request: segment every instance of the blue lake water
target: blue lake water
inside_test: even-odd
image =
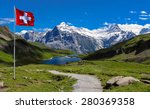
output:
[[[62,65],[73,62],[77,62],[81,60],[81,58],[69,56],[65,56],[63,57],[54,57],[48,60],[45,60],[41,63],[47,64],[60,65]]]

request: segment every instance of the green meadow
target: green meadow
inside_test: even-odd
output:
[[[71,73],[86,74],[93,75],[97,76],[102,83],[103,87],[105,86],[107,81],[111,78],[115,76],[130,76],[135,77],[141,80],[143,78],[150,79],[150,65],[141,64],[135,63],[122,62],[106,61],[82,61],[80,62],[72,63],[64,65],[59,66],[53,65],[32,64],[17,67],[16,72],[17,70],[16,75],[17,79],[15,80],[12,79],[13,75],[12,70],[14,70],[10,67],[7,67],[3,65],[0,65],[1,66],[0,71],[2,76],[1,76],[0,80],[5,82],[5,84],[8,90],[6,91],[71,91],[73,90],[72,85],[77,81],[69,77],[61,76],[57,75],[53,75],[48,72],[48,70],[56,70],[61,71],[67,73]],[[150,85],[142,82],[138,83],[135,83],[128,86],[120,87],[113,87],[110,89],[104,89],[104,91],[130,92],[149,92],[150,90]]]

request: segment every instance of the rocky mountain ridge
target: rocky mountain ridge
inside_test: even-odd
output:
[[[80,54],[89,53],[93,52],[100,49],[105,48],[111,47],[111,46],[123,41],[130,39],[140,34],[143,34],[150,33],[150,28],[147,26],[143,27],[136,25],[128,25],[112,24],[108,25],[105,27],[97,29],[91,30],[90,30],[86,28],[81,28],[70,25],[64,22],[62,22],[62,23],[54,27],[51,31],[43,32],[26,31],[24,30],[21,32],[16,34],[23,36],[22,37],[28,41],[35,42],[40,42],[45,44],[52,48],[57,49],[68,49]]]

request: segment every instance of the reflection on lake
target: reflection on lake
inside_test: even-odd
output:
[[[73,62],[77,62],[81,60],[81,58],[78,58],[76,54],[76,57],[75,55],[71,55],[71,56],[58,57],[54,57],[48,60],[43,61],[42,63],[47,64],[60,65],[62,65]]]

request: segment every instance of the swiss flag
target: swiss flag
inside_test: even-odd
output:
[[[34,17],[33,13],[20,10],[16,8],[15,10],[16,12],[16,25],[25,26],[34,26]]]

